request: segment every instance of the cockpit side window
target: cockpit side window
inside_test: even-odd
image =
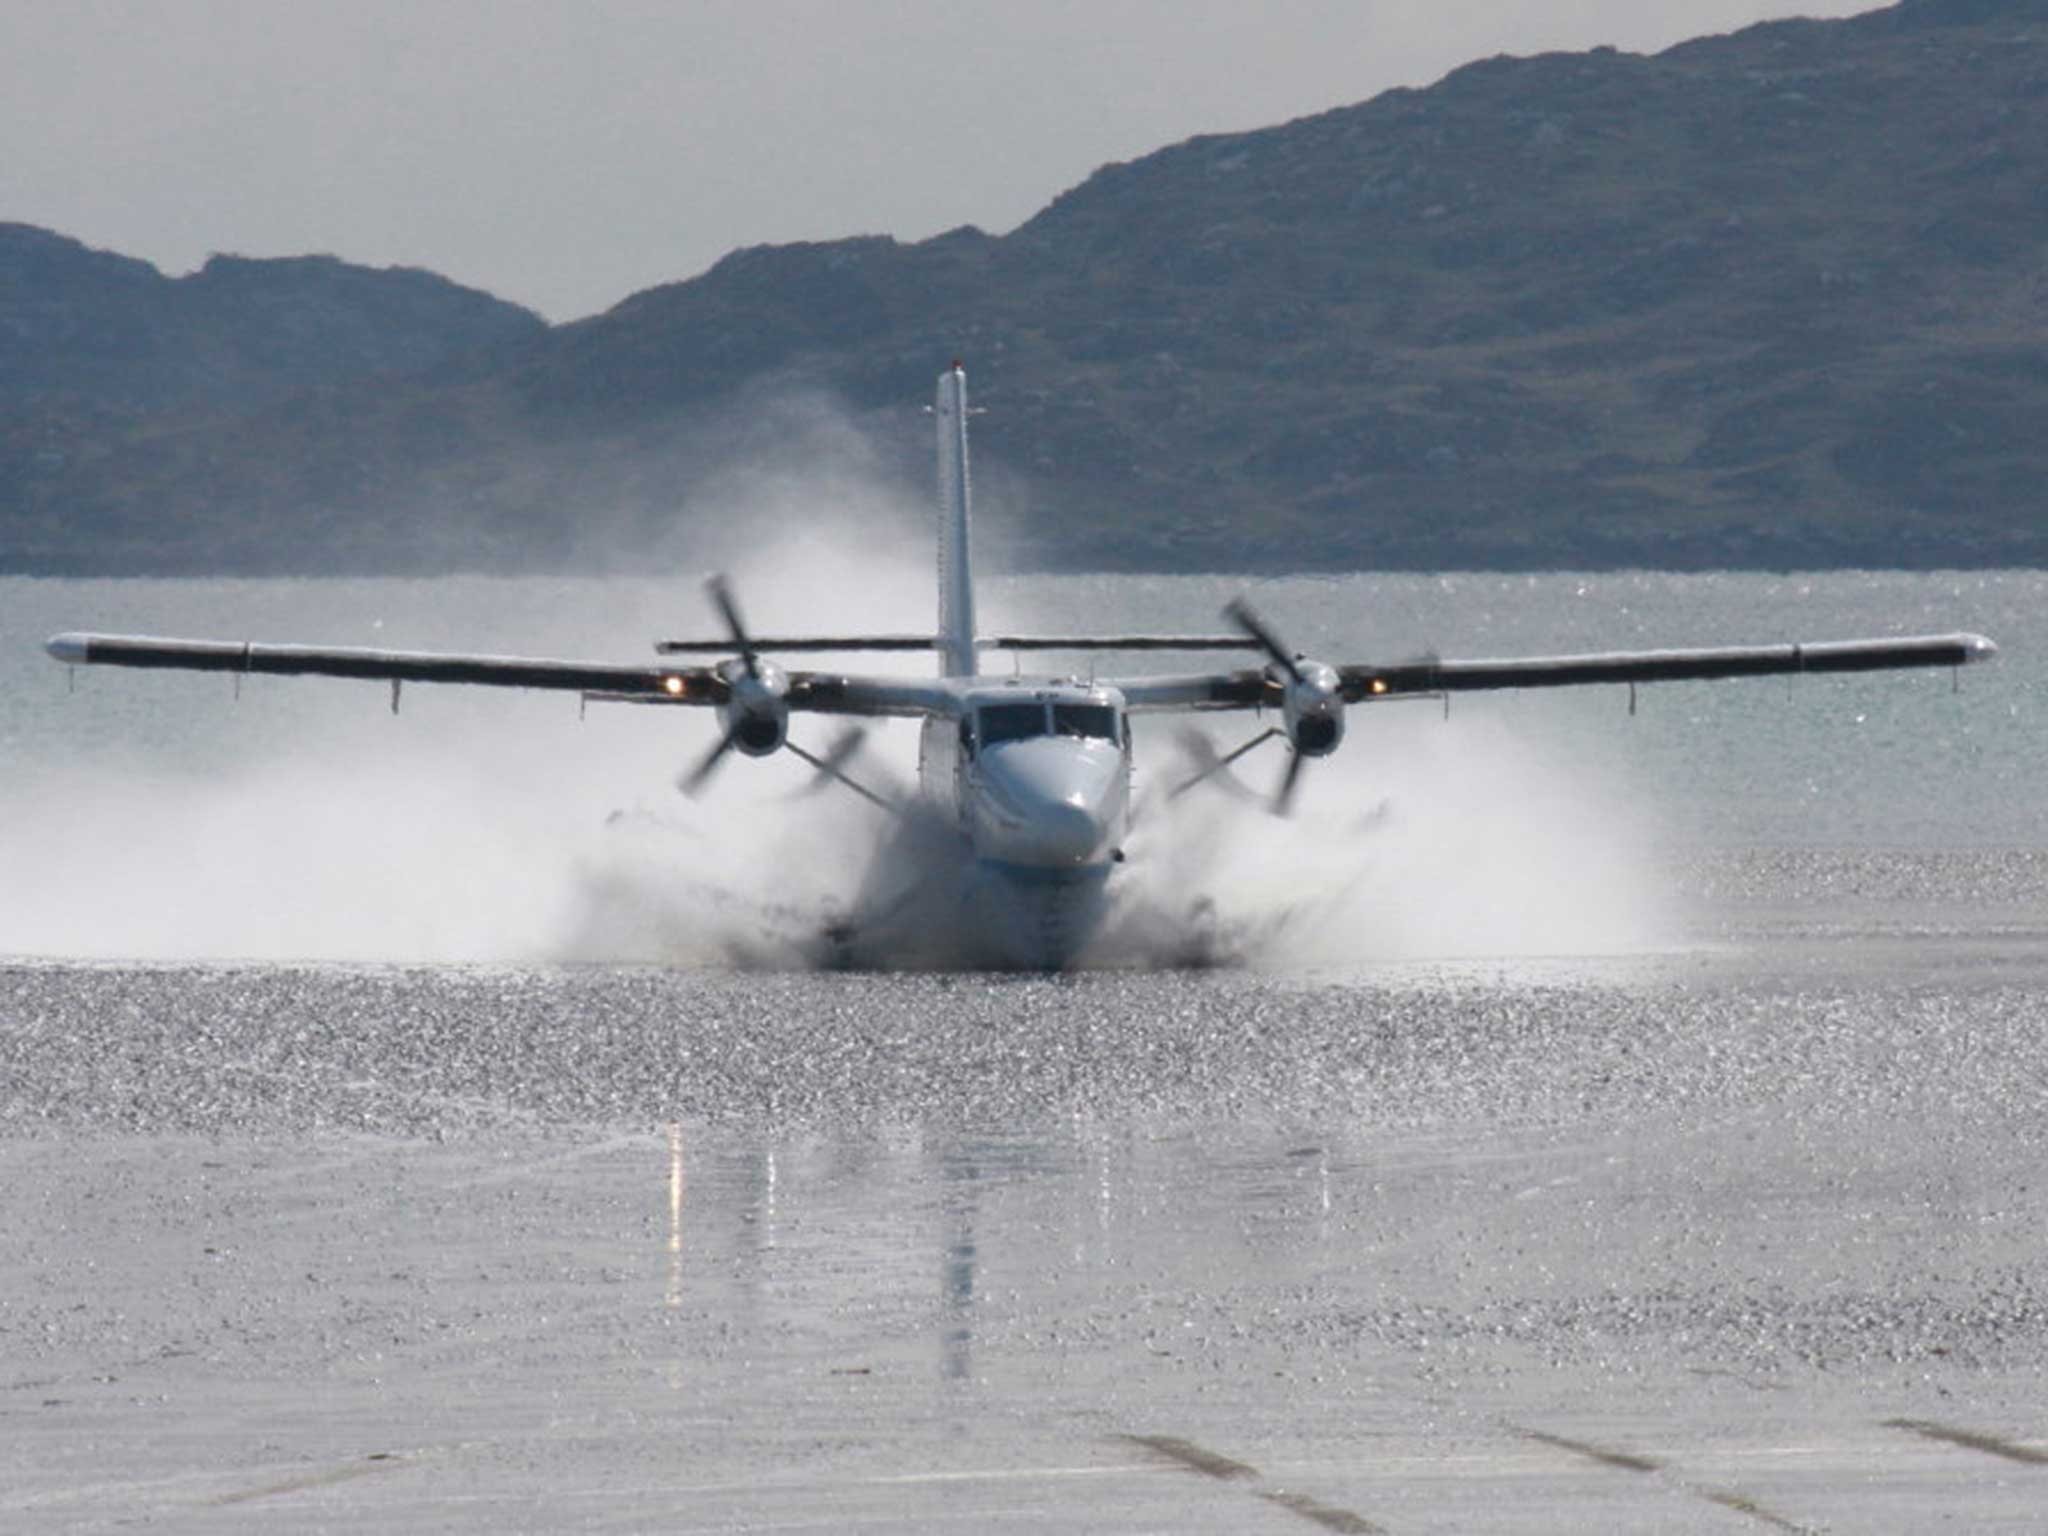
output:
[[[1042,703],[1005,703],[983,706],[979,712],[981,745],[992,746],[1002,742],[1047,735],[1046,710]]]
[[[1116,712],[1112,706],[1097,704],[1055,703],[1052,707],[1053,731],[1058,735],[1100,739],[1115,743],[1117,739]]]

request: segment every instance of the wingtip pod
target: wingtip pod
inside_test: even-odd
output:
[[[90,661],[90,637],[82,633],[68,632],[52,636],[46,643],[45,649],[53,659],[66,664],[84,664]]]
[[[1988,637],[1980,634],[1970,633],[1962,636],[1965,649],[1965,660],[1970,663],[1986,662],[1995,659],[1998,654],[1998,646]]]

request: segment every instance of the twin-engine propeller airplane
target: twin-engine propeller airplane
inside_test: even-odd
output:
[[[936,401],[940,506],[938,621],[935,635],[752,636],[725,581],[714,577],[708,591],[728,633],[721,640],[658,642],[657,654],[724,653],[711,665],[644,665],[70,633],[51,638],[47,651],[63,663],[389,680],[395,709],[403,682],[432,682],[575,691],[587,700],[715,709],[722,730],[716,744],[680,784],[694,794],[731,753],[760,758],[787,749],[830,778],[937,834],[962,880],[948,908],[965,917],[976,938],[963,953],[983,963],[1055,969],[1079,957],[1102,924],[1133,814],[1131,716],[1198,711],[1267,711],[1276,722],[1225,757],[1212,751],[1175,794],[1213,777],[1264,740],[1281,739],[1288,757],[1271,809],[1288,814],[1304,765],[1342,745],[1349,706],[1473,691],[1965,665],[1992,657],[1993,642],[1973,634],[1493,659],[1330,664],[1298,654],[1242,600],[1225,610],[1234,632],[1218,635],[984,636],[976,630],[970,548],[967,376],[957,363],[939,376]],[[845,770],[860,741],[851,731],[821,757],[790,741],[792,714],[914,717],[922,720],[917,793],[887,798],[860,784]],[[1044,676],[982,677],[977,664],[983,650],[1089,652],[1233,650],[1263,655],[1263,663],[1230,670],[1090,679]],[[929,680],[783,668],[770,653],[936,650],[939,676]]]

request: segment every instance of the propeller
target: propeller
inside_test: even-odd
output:
[[[1305,757],[1300,751],[1290,747],[1287,765],[1279,788],[1271,805],[1272,814],[1283,819],[1291,816],[1293,801]]]
[[[758,652],[748,634],[726,577],[722,574],[715,574],[706,582],[706,591],[712,603],[724,620],[748,676],[758,678],[759,674]]]
[[[695,797],[735,747],[757,757],[783,745],[787,719],[786,680],[778,669],[762,664],[756,645],[747,630],[728,580],[720,573],[706,581],[706,595],[723,620],[738,656],[736,662],[722,662],[717,669],[728,685],[730,698],[722,708],[725,728],[719,740],[691,771],[677,779],[677,787],[686,795]]]
[[[1290,752],[1287,768],[1269,806],[1274,816],[1290,816],[1305,757],[1328,755],[1342,738],[1343,723],[1339,675],[1325,664],[1309,661],[1293,651],[1241,596],[1225,606],[1224,615],[1263,650],[1288,679],[1283,702],[1287,726],[1285,732]]]
[[[694,798],[711,778],[723,760],[736,745],[746,720],[742,717],[723,733],[720,739],[689,773],[678,777],[675,785],[684,795]]]
[[[1241,597],[1232,599],[1226,606],[1224,614],[1263,649],[1287,674],[1291,681],[1298,684],[1304,680],[1297,657],[1279,640],[1277,635]]]

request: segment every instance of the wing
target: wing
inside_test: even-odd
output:
[[[1346,703],[1402,695],[1619,683],[1638,683],[1806,673],[1835,673],[1959,666],[1987,660],[1996,654],[1995,644],[1979,634],[1957,634],[1778,645],[1593,653],[1547,657],[1471,660],[1425,660],[1391,667],[1343,666],[1337,669]]]
[[[207,671],[247,675],[297,675],[571,691],[597,700],[664,705],[717,706],[730,701],[731,679],[721,668],[625,665],[559,659],[176,639],[142,636],[66,633],[53,637],[45,646],[52,658],[68,664]],[[786,701],[790,709],[839,714],[910,715],[950,712],[950,696],[944,690],[913,680],[796,671],[787,675]]]
[[[1391,665],[1347,664],[1336,668],[1341,696],[1346,703],[1467,691],[1556,687],[1606,683],[1639,683],[1803,673],[1853,672],[1966,665],[1991,659],[1997,647],[1981,634],[1958,634],[1779,645],[1608,652],[1517,658],[1466,660],[1427,659]],[[1109,681],[1123,692],[1129,708],[1144,711],[1240,709],[1280,705],[1288,682],[1269,668]]]
[[[504,687],[551,689],[692,704],[716,704],[728,697],[727,685],[714,669],[616,665],[578,661],[465,654],[193,640],[140,636],[67,633],[53,637],[45,646],[51,656],[68,664],[207,671],[255,675],[307,675],[402,682],[455,683]]]

